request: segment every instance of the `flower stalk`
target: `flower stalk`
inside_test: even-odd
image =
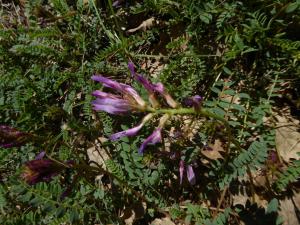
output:
[[[198,95],[193,96],[186,99],[186,104],[188,108],[180,106],[171,96],[165,88],[162,83],[153,83],[140,74],[136,73],[133,62],[129,62],[128,66],[131,76],[145,88],[148,94],[148,102],[144,101],[137,92],[129,85],[117,82],[99,75],[92,76],[92,80],[102,83],[103,86],[112,89],[115,93],[108,93],[98,90],[94,91],[93,94],[97,99],[92,102],[94,110],[107,112],[111,114],[123,115],[126,113],[140,112],[141,113],[149,112],[138,125],[127,130],[116,133],[110,136],[110,140],[114,141],[126,136],[129,137],[137,135],[144,125],[154,117],[163,114],[158,125],[150,136],[147,137],[139,148],[139,153],[143,153],[147,145],[151,144],[153,145],[162,141],[162,133],[167,120],[171,119],[173,115],[188,114],[193,114],[197,116],[202,116],[211,118],[219,121],[223,123],[228,134],[228,146],[233,142],[240,151],[241,149],[239,143],[233,138],[230,125],[226,119],[202,107],[202,97]],[[162,97],[164,101],[169,108],[163,107],[157,99],[158,96]]]

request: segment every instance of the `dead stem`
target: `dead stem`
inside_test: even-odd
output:
[[[228,185],[223,191],[221,195],[221,197],[219,201],[217,206],[216,211],[219,211],[223,201],[224,201],[225,196],[228,189]],[[217,213],[214,213],[213,217],[214,219],[217,215]]]

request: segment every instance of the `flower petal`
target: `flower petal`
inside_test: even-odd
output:
[[[134,89],[130,87],[126,87],[125,89],[126,93],[124,93],[132,97],[138,104],[139,105],[143,107],[147,104],[145,102]]]
[[[159,142],[161,142],[162,138],[161,133],[161,128],[157,128],[149,137],[145,139],[141,146],[140,145],[139,152],[140,154],[144,154],[143,153],[145,149],[148,144],[152,144],[153,145]]]
[[[96,111],[104,111],[111,114],[117,115],[121,115],[127,113],[129,110],[130,109],[118,107],[110,105],[100,104],[93,104],[93,109]]]
[[[190,184],[194,185],[196,183],[196,179],[195,174],[193,170],[193,167],[190,165],[188,165],[187,168],[187,176],[188,180],[190,183]]]
[[[118,107],[130,107],[130,105],[128,101],[124,99],[111,98],[107,97],[108,98],[98,98],[91,102],[94,104],[105,105],[110,105]]]
[[[91,77],[94,80],[100,82],[106,87],[112,88],[113,89],[121,93],[134,99],[139,105],[144,107],[146,104],[142,98],[139,95],[131,86],[121,83],[117,82],[99,75],[95,75]],[[99,97],[105,97],[105,93],[104,95],[105,92],[97,91],[92,93],[95,95],[99,95]],[[117,95],[107,94],[106,95],[111,97]]]
[[[92,94],[94,96],[98,98],[112,98],[116,99],[121,98],[120,96],[104,92],[103,92],[99,90],[95,90],[97,91],[93,91]]]
[[[168,105],[174,108],[176,108],[178,104],[177,103],[168,93],[165,89],[162,83],[158,83],[154,84],[152,83],[143,76],[139,74],[136,73],[134,69],[134,64],[131,62],[129,62],[128,65],[129,70],[132,75],[137,81],[141,83],[151,96],[153,93],[157,92],[162,95],[165,99]]]
[[[107,112],[111,114],[123,114],[131,110],[132,108],[128,101],[124,99],[111,98],[107,97],[108,98],[97,98],[96,100],[92,101],[93,109],[97,111],[103,111]]]
[[[130,61],[128,64],[128,69],[129,69],[132,76],[136,75],[135,74],[135,71],[133,62]]]
[[[180,182],[180,186],[182,183],[184,170],[185,164],[184,166],[184,161],[182,160],[180,160],[179,164],[179,168]]]
[[[151,93],[154,92],[155,92],[154,85],[153,87],[152,83],[143,76],[139,74],[136,74],[135,79],[136,77],[136,80],[142,84],[147,91]]]
[[[151,93],[157,92],[162,93],[164,89],[163,85],[161,83],[153,84],[143,76],[139,74],[136,73],[134,68],[134,64],[131,62],[129,62],[128,65],[128,67],[132,76],[139,82],[143,85],[146,90]]]
[[[122,131],[114,134],[110,136],[110,140],[114,141],[123,137],[128,136],[135,136],[140,130],[143,126],[143,124],[141,124],[137,126],[129,129],[127,130]]]
[[[146,122],[150,120],[153,116],[154,115],[150,113],[146,115],[143,119],[141,123],[137,126],[124,131],[119,132],[112,135],[110,137],[111,140],[114,141],[120,138],[127,136],[135,136],[144,125]]]
[[[46,154],[46,152],[44,151],[40,152],[35,158],[37,160],[39,160],[43,158]]]
[[[101,83],[106,87],[108,87],[114,89],[118,91],[123,91],[124,88],[123,87],[124,84],[119,83],[108,78],[104,77],[100,75],[93,75],[91,78],[92,80],[97,81]]]
[[[106,87],[112,88],[113,89],[119,92],[123,93],[125,92],[126,94],[127,90],[125,89],[134,89],[131,86],[121,83],[118,82],[102,76],[98,75],[93,75],[91,78],[92,80],[97,81],[101,83]]]
[[[24,171],[22,175],[23,179],[29,184],[31,185],[44,181],[50,181],[54,175],[55,177],[59,172],[59,167],[57,167],[56,163],[53,161],[49,159],[35,159],[37,160],[32,160],[25,163],[25,167]]]
[[[201,103],[203,99],[201,96],[197,95],[190,97],[184,100],[184,104],[187,106],[192,106],[197,110],[199,110],[201,106]]]

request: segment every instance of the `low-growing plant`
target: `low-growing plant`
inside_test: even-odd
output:
[[[276,113],[299,120],[299,33],[300,1],[262,1],[240,2],[207,0],[203,1],[183,1],[151,0],[140,1],[56,0],[2,2],[0,27],[0,112],[0,224],[131,224],[150,224],[157,219],[167,218],[177,224],[282,224],[283,220],[279,215],[281,200],[297,189],[299,174],[299,159],[284,161],[276,143]],[[234,195],[242,195],[246,199],[244,205],[234,203]],[[255,177],[264,177],[265,184],[258,183]],[[290,108],[290,116],[282,112],[283,108]],[[265,206],[259,205],[258,197],[266,201]]]

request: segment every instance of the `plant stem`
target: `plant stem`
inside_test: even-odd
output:
[[[231,141],[239,150],[243,150],[242,149],[238,141],[235,140],[235,138],[233,138],[231,129],[230,125],[226,119],[214,113],[209,111],[206,109],[195,110],[194,108],[187,108],[167,109],[155,109],[150,107],[146,109],[148,111],[157,114],[168,114],[172,115],[181,114],[192,114],[199,115],[212,118],[222,122],[226,128],[226,129],[228,133],[230,143]]]

